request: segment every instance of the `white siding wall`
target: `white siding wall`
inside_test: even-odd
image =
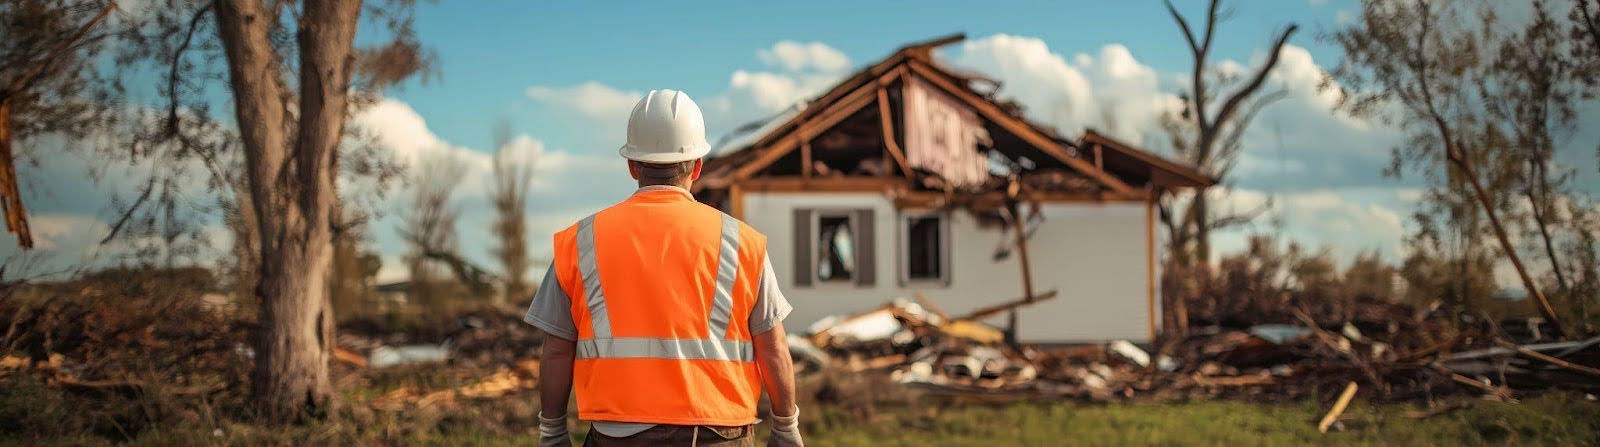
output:
[[[901,217],[888,198],[876,193],[837,193],[815,194],[746,192],[743,219],[768,237],[770,257],[784,291],[795,309],[786,323],[792,332],[800,332],[823,316],[849,314],[873,308],[896,296],[908,296],[917,289],[954,315],[1022,296],[1021,275],[1016,254],[996,263],[992,257],[1005,236],[995,228],[979,228],[973,216],[959,210],[950,214],[950,284],[915,284],[901,286],[899,265]],[[1150,339],[1146,243],[1146,206],[1141,203],[1046,204],[1042,210],[1045,220],[1029,244],[1036,293],[1057,289],[1058,297],[1026,308],[1018,315],[1022,342],[1079,342],[1124,339],[1140,342]],[[877,283],[872,287],[841,284],[817,284],[807,287],[795,287],[792,224],[792,210],[799,208],[874,208]],[[1003,326],[1003,315],[988,321]]]

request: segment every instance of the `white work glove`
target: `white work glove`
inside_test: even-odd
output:
[[[804,445],[799,429],[799,412],[797,406],[793,415],[785,417],[772,414],[772,433],[769,443],[769,447],[803,447]]]
[[[571,442],[567,426],[567,421],[564,415],[560,417],[548,419],[541,412],[538,414],[540,438],[539,447],[554,447],[558,446],[567,447],[571,447]]]

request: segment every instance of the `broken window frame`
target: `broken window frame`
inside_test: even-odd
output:
[[[811,272],[813,284],[819,286],[823,286],[831,284],[840,285],[853,285],[857,283],[860,265],[863,261],[859,246],[860,236],[859,221],[856,216],[859,210],[851,209],[814,209],[811,214],[812,228],[809,236],[812,240],[811,261]],[[850,275],[845,277],[837,277],[823,278],[821,264],[825,242],[822,237],[823,228],[822,221],[826,218],[845,218],[851,244],[850,263]]]
[[[905,285],[914,285],[922,287],[948,287],[951,282],[951,244],[952,240],[951,227],[951,217],[949,213],[937,210],[903,210],[900,215],[897,260],[900,284]],[[937,221],[938,241],[937,259],[938,273],[937,277],[919,278],[911,277],[912,240],[912,222],[922,219],[933,219]]]

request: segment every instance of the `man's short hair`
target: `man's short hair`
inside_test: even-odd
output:
[[[639,181],[641,185],[682,184],[689,180],[693,172],[697,159],[683,162],[662,164],[633,161],[639,169]]]

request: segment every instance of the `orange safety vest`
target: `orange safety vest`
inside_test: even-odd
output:
[[[571,302],[571,311],[578,334],[573,380],[581,420],[693,425],[739,426],[754,422],[761,385],[747,320],[756,300],[766,248],[766,237],[734,218],[695,201],[679,190],[640,190],[627,200],[586,218],[554,236],[555,275]]]

